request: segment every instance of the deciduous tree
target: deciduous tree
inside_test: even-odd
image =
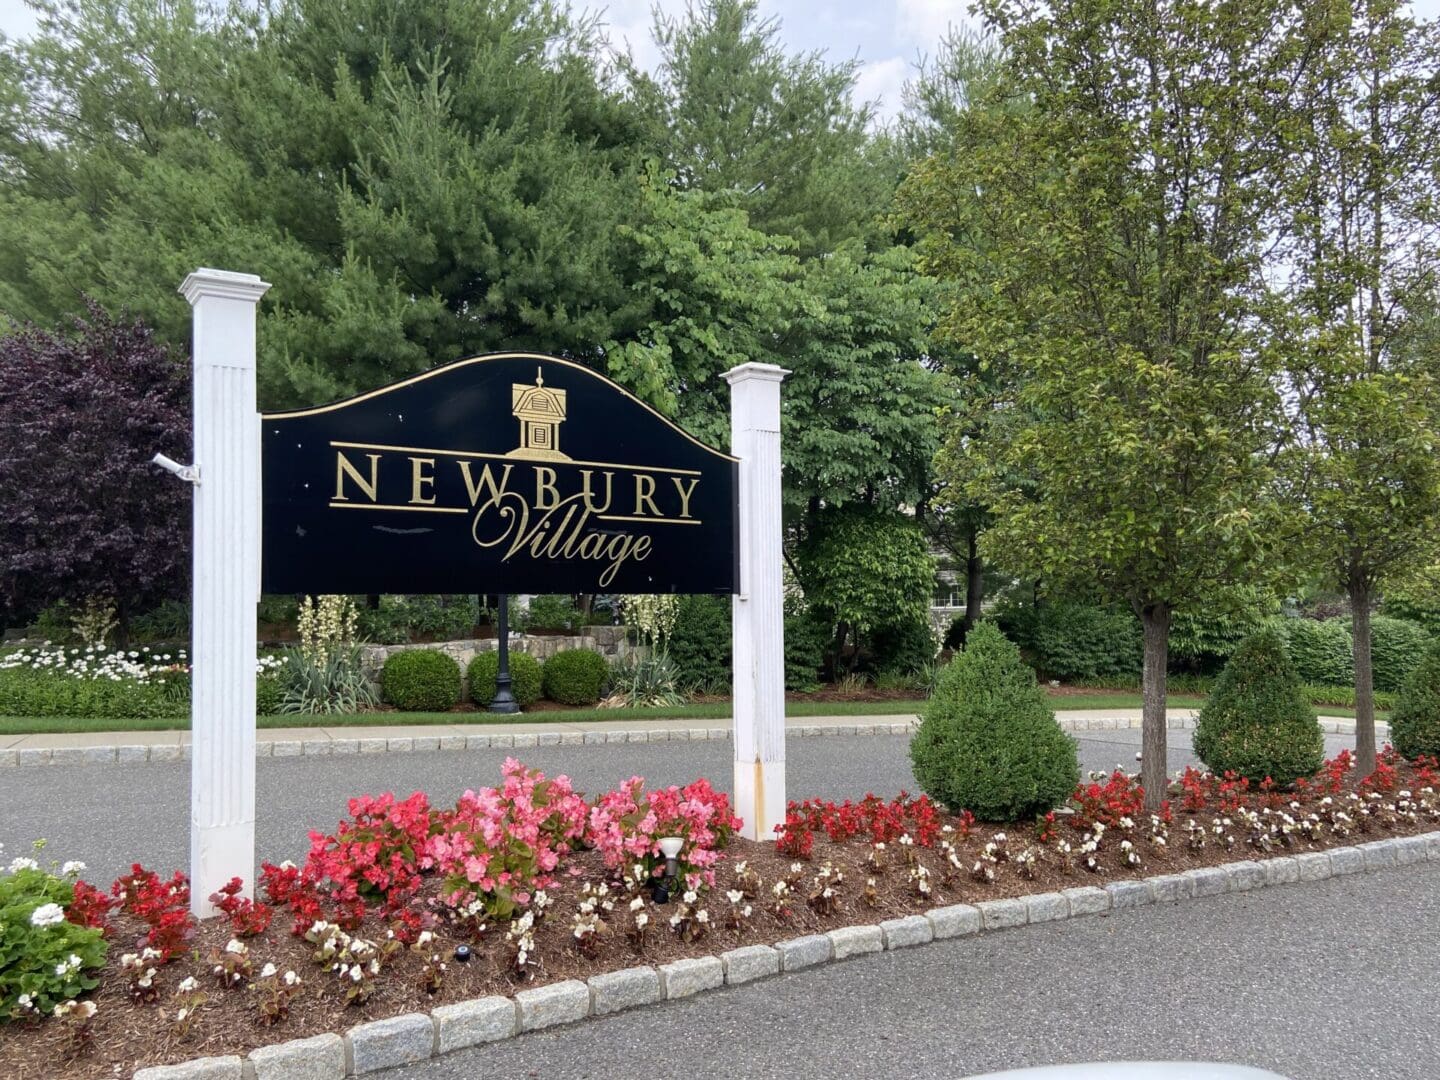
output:
[[[1267,558],[1278,513],[1267,455],[1276,441],[1278,356],[1260,321],[1266,298],[1260,255],[1278,227],[1272,194],[1291,147],[1299,84],[1328,28],[1310,5],[1282,0],[1223,6],[1125,0],[1061,0],[1041,8],[1015,0],[988,0],[979,7],[1006,55],[994,102],[959,116],[953,149],[916,166],[902,194],[902,210],[925,232],[925,266],[955,287],[942,334],[978,356],[977,373],[1008,364],[1019,378],[972,378],[964,388],[1006,418],[979,438],[968,425],[955,428],[948,450],[951,476],[989,504],[996,518],[983,542],[1024,573],[1060,585],[1077,581],[1129,603],[1145,627],[1143,777],[1150,804],[1157,805],[1166,788],[1166,666],[1171,614],[1224,582],[1252,577]]]

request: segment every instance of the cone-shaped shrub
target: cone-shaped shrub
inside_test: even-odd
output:
[[[1440,756],[1440,642],[1431,647],[1419,664],[1411,673],[1403,688],[1390,721],[1391,740],[1396,750],[1410,760],[1422,755]]]
[[[1075,743],[1059,726],[1032,669],[1024,664],[1016,647],[991,623],[981,623],[969,633],[963,653],[943,670],[910,747],[914,773],[923,791],[955,812],[966,808],[982,820],[1007,822],[1024,820],[1053,809],[1073,792],[1079,773]]]
[[[1284,644],[1277,631],[1265,628],[1245,640],[1228,661],[1198,719],[1192,742],[1196,753],[1216,775],[1230,771],[1258,783],[1267,777],[1284,786],[1319,769],[1323,759],[1323,737],[1315,711],[1303,694],[1300,679],[1287,656]]]

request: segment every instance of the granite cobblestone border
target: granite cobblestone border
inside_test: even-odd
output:
[[[135,1071],[132,1080],[337,1080],[509,1038],[528,1031],[614,1014],[862,955],[896,951],[948,939],[1088,916],[1144,905],[1181,902],[1211,896],[1440,860],[1439,831],[1263,860],[1246,861],[1010,899],[952,905],[875,924],[850,926],[767,945],[749,945],[718,954],[654,966],[641,966],[517,992],[514,997],[490,996],[358,1025],[341,1034],[327,1034],[255,1049],[246,1056],[210,1057]]]
[[[503,732],[394,737],[364,736],[336,739],[257,740],[257,756],[274,758],[491,749],[522,749],[540,747],[730,740],[730,727],[712,727],[523,733]],[[43,747],[0,749],[0,768],[46,765],[84,765],[190,761],[190,745],[172,744],[129,744],[47,748]],[[800,738],[846,735],[907,735],[919,724],[917,720],[849,724],[793,725],[787,728],[787,737]],[[1141,728],[1139,718],[1094,717],[1060,719],[1061,729],[1071,733]],[[1324,720],[1320,725],[1326,734],[1354,735],[1354,721]],[[1192,718],[1171,718],[1168,727],[1178,730],[1194,729]],[[1388,739],[1388,726],[1382,722],[1376,724],[1378,741]]]

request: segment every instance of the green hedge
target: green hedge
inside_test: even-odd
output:
[[[667,642],[667,649],[681,685],[687,686],[728,684],[731,680],[732,650],[731,601],[727,598],[703,595],[689,595],[680,597],[675,626]]]
[[[1351,686],[1354,680],[1351,632],[1342,619],[1332,619],[1322,621],[1304,618],[1276,618],[1266,625],[1280,633],[1289,660],[1301,682],[1308,685],[1323,686]]]
[[[828,633],[828,628],[808,613],[790,612],[784,616],[785,685],[786,691],[811,692],[818,688],[820,671],[823,665]]]
[[[1032,671],[1022,662],[1018,650],[992,623],[982,622],[971,631],[963,653],[943,670],[910,747],[914,775],[924,791],[955,812],[966,808],[983,821],[1016,822],[1047,812],[1070,796],[1080,776],[1075,742],[1058,727],[1053,712]]]
[[[1046,604],[1036,611],[1028,642],[1037,668],[1047,676],[1066,681],[1138,674],[1141,668],[1142,642],[1139,622],[1131,612],[1072,603]]]
[[[461,687],[459,663],[452,657],[438,650],[416,649],[395,653],[388,657],[381,672],[381,688],[384,701],[404,711],[435,712],[448,710],[459,700]]]
[[[871,663],[876,671],[889,673],[914,674],[934,663],[937,651],[936,638],[927,618],[911,619],[878,626],[870,635]]]
[[[1390,721],[1391,739],[1396,750],[1411,760],[1421,755],[1440,756],[1440,644],[1434,644],[1411,673],[1402,691]]]
[[[561,704],[580,706],[598,704],[609,675],[609,667],[604,657],[594,650],[584,649],[558,651],[544,663],[542,670],[542,685],[546,698]]]
[[[512,693],[522,708],[540,700],[542,690],[542,670],[540,662],[529,654],[512,649],[509,653],[509,664],[512,681]],[[492,650],[475,655],[467,669],[471,700],[481,705],[488,705],[494,699],[498,669],[498,653]]]
[[[1265,629],[1247,639],[1231,657],[1216,684],[1216,689],[1199,713],[1192,743],[1196,753],[1216,775],[1231,771],[1256,783],[1268,778],[1283,786],[1314,773],[1322,764],[1324,743],[1314,708],[1305,699],[1293,663],[1288,659],[1283,641],[1275,629]]]
[[[256,711],[258,716],[278,715],[283,701],[284,687],[282,680],[277,674],[257,675],[256,686]]]
[[[1421,626],[1406,620],[1382,616],[1373,616],[1371,620],[1371,648],[1374,688],[1378,691],[1401,691],[1412,672],[1420,665],[1432,643],[1431,637]]]
[[[167,689],[163,682],[141,683],[127,679],[120,680],[79,678],[26,668],[0,669],[0,715],[39,717],[59,716],[85,718],[143,719],[156,718],[181,718],[189,714],[188,696],[181,685]]]

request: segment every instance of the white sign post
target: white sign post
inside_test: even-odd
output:
[[[738,458],[738,522],[739,586],[733,601],[733,770],[734,812],[745,822],[741,835],[754,840],[774,839],[774,827],[783,822],[786,809],[785,760],[784,637],[780,428],[780,384],[789,371],[774,365],[747,362],[724,373],[732,392],[732,454]]]
[[[179,290],[193,308],[193,422],[194,454],[191,737],[192,741],[190,886],[192,912],[202,918],[216,913],[208,897],[238,875],[245,881],[245,896],[253,895],[255,810],[256,718],[255,708],[256,608],[259,593],[260,545],[260,472],[259,421],[256,409],[256,306],[270,285],[253,275],[201,268],[187,277]]]

